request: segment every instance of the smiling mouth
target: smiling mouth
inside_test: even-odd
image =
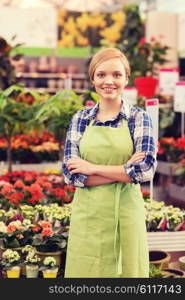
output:
[[[109,88],[105,87],[107,88],[103,88],[103,92],[104,91],[109,93],[114,91],[115,90],[117,89],[115,88]]]

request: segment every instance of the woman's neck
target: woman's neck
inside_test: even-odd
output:
[[[118,102],[113,102],[115,101],[110,102],[106,102],[102,100],[100,102],[99,109],[96,116],[96,119],[101,121],[104,122],[108,120],[110,120],[116,117],[120,111],[122,103],[121,104],[121,100]]]
[[[103,114],[110,115],[114,115],[119,113],[121,108],[122,103],[120,98],[120,100],[116,101],[115,100],[111,101],[109,101],[101,100],[99,106],[99,113],[105,115]]]

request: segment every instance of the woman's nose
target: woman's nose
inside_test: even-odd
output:
[[[105,82],[111,84],[109,83],[113,83],[113,77],[112,76],[109,76],[105,77]]]

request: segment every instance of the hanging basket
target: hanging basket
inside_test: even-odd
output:
[[[134,84],[138,92],[138,96],[149,98],[151,98],[155,95],[157,86],[158,84],[158,79],[157,79],[153,77],[136,77],[134,81]]]

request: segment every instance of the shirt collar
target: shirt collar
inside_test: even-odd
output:
[[[129,104],[122,98],[121,103],[122,101],[122,103],[121,107],[120,112],[119,114],[124,118],[127,120],[128,120],[129,116],[130,108]],[[94,107],[88,110],[86,116],[83,118],[91,120],[95,118],[97,113],[99,109],[99,103],[97,103]]]

